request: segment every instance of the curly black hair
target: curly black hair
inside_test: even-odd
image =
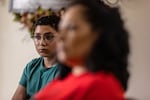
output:
[[[127,90],[127,84],[129,76],[128,65],[129,45],[129,36],[127,30],[125,29],[123,20],[121,18],[120,13],[118,8],[113,8],[107,5],[101,0],[75,0],[70,7],[76,5],[80,5],[84,7],[84,9],[83,14],[85,18],[91,25],[93,29],[99,33],[99,34],[98,38],[93,46],[92,50],[87,59],[86,60],[86,67],[87,67],[89,71],[93,72],[102,71],[110,73],[113,73],[120,82],[125,91]],[[63,66],[60,75],[60,79],[62,79],[66,77],[71,71],[71,67],[67,67],[66,65],[61,65]],[[68,69],[64,69],[65,66]]]
[[[32,27],[32,31],[31,38],[34,34],[35,28],[39,25],[47,25],[53,28],[57,31],[58,31],[58,26],[60,19],[60,17],[55,15],[54,13],[53,15],[47,16],[43,16],[36,20],[33,25]]]

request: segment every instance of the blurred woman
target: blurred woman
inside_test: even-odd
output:
[[[38,100],[125,100],[124,93],[127,88],[127,83],[129,74],[127,69],[128,61],[129,48],[128,37],[128,33],[124,27],[123,21],[117,8],[112,8],[105,4],[100,0],[76,0],[66,11],[61,21],[59,29],[59,33],[60,37],[57,46],[57,57],[60,63],[61,63],[69,69],[67,70],[61,70],[59,79],[54,80],[51,84],[49,84],[42,90],[33,97],[33,99]]]

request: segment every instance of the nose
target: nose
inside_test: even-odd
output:
[[[40,45],[44,45],[42,46],[46,45],[46,39],[44,39],[44,37],[40,39]]]

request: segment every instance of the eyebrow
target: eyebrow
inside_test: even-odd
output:
[[[47,33],[43,33],[46,35],[49,34],[53,35],[55,33],[49,32],[45,32]]]
[[[49,35],[47,34],[53,35],[55,33],[49,32],[45,32],[44,35]],[[34,33],[34,36],[36,34],[37,35],[41,35],[41,33]]]
[[[40,35],[40,33],[34,33],[34,35]]]

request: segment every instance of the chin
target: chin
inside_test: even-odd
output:
[[[72,67],[77,64],[75,63],[77,62],[73,62],[71,59],[70,61],[68,57],[67,59],[67,56],[63,54],[59,53],[58,55],[57,53],[57,57],[59,62],[68,66]]]
[[[47,57],[50,56],[46,53],[39,53],[40,56],[45,57]]]
[[[43,57],[48,57],[48,55],[39,55]]]

